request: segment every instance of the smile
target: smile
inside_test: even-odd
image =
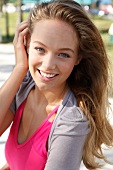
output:
[[[43,72],[39,70],[38,70],[41,76],[45,77],[46,78],[52,78],[58,75],[59,74],[52,74]]]

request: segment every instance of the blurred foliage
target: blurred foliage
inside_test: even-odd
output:
[[[113,20],[109,20],[98,16],[90,16],[92,20],[97,27],[101,34],[103,41],[105,45],[106,50],[109,58],[110,64],[110,75],[111,83],[109,91],[109,96],[113,97],[113,43],[110,43],[110,38],[108,32],[110,26],[113,22]]]
[[[108,31],[108,30],[110,26],[113,21],[100,16],[94,15],[95,16],[90,16],[90,17],[99,30],[100,32],[104,32]]]
[[[2,39],[3,43],[8,43],[13,41],[13,39],[15,32],[18,22],[18,16],[19,18],[18,12],[14,13],[10,13],[8,14],[9,22],[9,32],[10,36],[9,34],[9,39],[6,38],[6,24],[5,13],[3,13],[3,14],[0,18],[0,31],[2,35]],[[23,12],[23,20],[24,20],[28,18],[28,13]]]

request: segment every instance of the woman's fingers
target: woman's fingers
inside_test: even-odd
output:
[[[28,21],[26,20],[22,22],[23,23],[18,24],[14,38],[13,42],[15,45],[18,41],[19,34],[26,28],[28,28]]]
[[[18,36],[18,40],[16,44],[16,46],[19,46],[24,47],[25,44],[26,46],[26,38],[29,33],[29,30],[30,29],[26,28],[24,30],[20,32]]]
[[[25,42],[29,40],[27,38],[29,34],[28,24],[27,20],[25,21],[24,21],[17,26],[17,28],[14,39],[13,44],[14,44],[15,54],[16,66],[17,66],[21,67],[20,66],[24,69],[28,68],[28,62],[27,53],[26,46],[27,42]]]

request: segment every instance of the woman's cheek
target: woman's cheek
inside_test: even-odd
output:
[[[29,56],[29,63],[32,65],[36,64],[38,60],[38,57],[32,53],[30,53]]]

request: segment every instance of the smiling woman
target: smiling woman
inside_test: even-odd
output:
[[[96,162],[97,158],[107,161],[102,151],[102,144],[106,144],[108,146],[113,146],[113,130],[108,121],[106,112],[108,105],[107,91],[108,89],[108,58],[99,31],[91,21],[82,7],[76,2],[72,0],[56,0],[51,2],[36,4],[31,12],[27,21],[25,21],[18,25],[14,40],[14,44],[16,60],[16,65],[9,79],[0,90],[1,103],[0,112],[0,134],[2,134],[12,122],[10,133],[7,142],[6,141],[5,153],[8,164],[8,168],[12,170],[54,170],[79,170],[82,159],[87,169],[101,168],[100,164]]]
[[[50,20],[42,20],[38,22],[34,25],[34,27],[33,31],[31,35],[31,39],[29,47],[29,69],[32,76],[37,85],[38,89],[42,89],[43,93],[45,89],[51,91],[55,94],[55,93],[60,94],[63,89],[66,89],[67,85],[66,81],[69,76],[71,73],[74,67],[79,61],[78,56],[77,58],[78,46],[78,41],[76,33],[71,25],[68,24],[64,22],[58,20],[54,20],[48,19]],[[42,88],[42,84],[43,84],[43,88]],[[45,28],[46,25],[46,30]],[[54,39],[54,44],[53,42]]]

